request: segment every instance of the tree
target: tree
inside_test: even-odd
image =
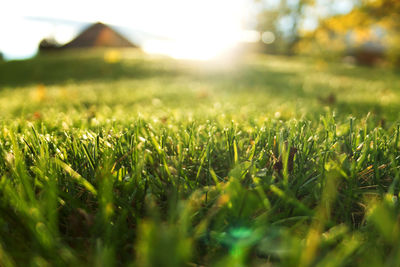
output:
[[[387,48],[386,55],[389,60],[396,66],[400,66],[400,1],[396,0],[363,0],[360,11],[368,15],[371,19],[372,23],[379,25],[387,31],[386,40]]]
[[[307,53],[313,53],[320,56],[342,56],[350,54],[356,58],[359,63],[372,65],[380,61],[384,57],[394,64],[400,66],[400,1],[396,0],[359,0],[354,2],[354,6],[352,10],[346,14],[334,15],[320,19],[318,28],[311,32],[306,33],[297,47],[299,51]]]
[[[44,38],[39,44],[39,52],[40,52],[52,51],[57,49],[61,46],[60,45],[54,38],[50,37],[51,38]]]
[[[304,18],[306,8],[315,4],[314,0],[300,0],[294,1],[280,0],[277,5],[275,1],[267,0],[263,1],[264,5],[263,10],[259,13],[258,20],[257,30],[262,31],[273,31],[277,37],[276,44],[275,46],[280,48],[282,52],[289,54],[294,54],[296,45],[301,38],[300,31],[301,33],[301,23]]]

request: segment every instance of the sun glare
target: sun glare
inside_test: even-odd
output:
[[[133,1],[117,0],[111,2],[103,0],[94,1],[90,0],[85,1],[75,0],[55,4],[54,1],[48,0],[29,1],[25,0],[16,0],[6,5],[9,17],[14,21],[13,25],[21,24],[22,28],[35,28],[35,31],[30,31],[32,38],[26,38],[26,31],[20,30],[25,33],[24,40],[14,39],[22,34],[9,33],[7,38],[13,45],[14,52],[22,54],[24,48],[28,53],[28,42],[30,54],[42,38],[51,36],[64,43],[81,29],[73,28],[73,24],[80,21],[81,25],[93,22],[100,21],[114,26],[123,27],[135,32],[145,33],[146,38],[139,44],[146,52],[165,54],[177,58],[182,58],[206,60],[214,57],[229,50],[238,42],[242,33],[242,22],[243,16],[246,12],[246,4],[248,0],[161,0]],[[0,33],[7,33],[7,27],[0,27]],[[27,21],[31,17],[39,18],[41,21]],[[11,50],[10,46],[3,48],[6,52]],[[18,50],[14,47],[18,42]],[[62,24],[69,21],[73,23],[67,24]]]
[[[143,47],[145,51],[152,53],[158,53],[170,55],[175,58],[205,60],[210,59],[227,52],[236,45],[240,38],[242,29],[241,24],[242,18],[240,2],[230,1],[211,1],[199,1],[195,5],[194,1],[186,1],[192,4],[185,4],[176,2],[175,8],[171,8],[169,12],[170,21],[166,23],[171,26],[168,30],[168,39],[154,40],[150,40],[144,43]],[[155,19],[153,23],[159,23]]]

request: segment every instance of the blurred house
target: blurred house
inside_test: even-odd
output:
[[[357,46],[350,44],[347,48],[345,55],[350,56],[354,58],[356,63],[362,65],[366,65],[371,66],[375,65],[384,60],[387,48],[382,43],[372,40],[371,41],[367,41]]]
[[[128,47],[138,47],[122,35],[110,27],[102,23],[98,22],[90,26],[81,33],[74,39],[59,48],[79,48],[102,47],[121,47],[119,48]]]

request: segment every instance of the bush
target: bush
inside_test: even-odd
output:
[[[44,38],[39,44],[39,52],[50,51],[56,50],[57,49],[61,47],[61,45],[53,38]]]

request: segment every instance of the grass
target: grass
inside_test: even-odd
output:
[[[146,56],[136,51],[122,51],[112,63],[103,59],[103,51],[82,51],[57,55],[41,55],[29,61],[0,62],[0,104],[2,108],[0,142],[0,266],[58,266],[85,265],[108,266],[271,266],[396,266],[400,256],[399,185],[400,147],[399,108],[400,89],[398,74],[390,70],[365,68],[300,59],[259,56],[243,57],[233,62],[217,63],[180,62],[164,58]]]

